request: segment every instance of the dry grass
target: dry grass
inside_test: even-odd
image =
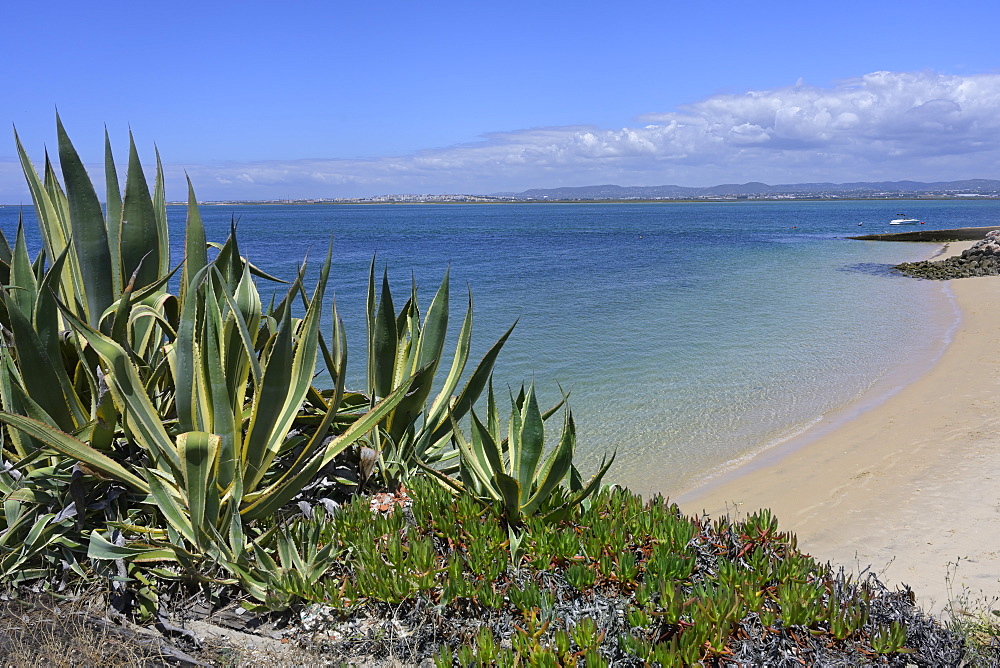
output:
[[[139,632],[117,627],[104,621],[85,603],[59,600],[41,595],[36,595],[26,599],[17,599],[0,602],[0,652],[5,666],[40,666],[51,667],[100,666],[107,668],[122,666],[166,666],[166,656],[154,637],[141,638]]]
[[[81,596],[72,600],[59,599],[43,594],[31,594],[9,600],[0,600],[0,668],[63,668],[93,666],[104,668],[149,668],[163,666],[211,666],[233,668],[248,666],[309,666],[330,665],[322,656],[294,645],[268,641],[218,627],[212,632],[199,633],[205,640],[197,650],[179,650],[155,631],[108,621],[102,595]]]

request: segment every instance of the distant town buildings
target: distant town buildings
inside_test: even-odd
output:
[[[961,184],[975,183],[974,187],[955,187],[959,182],[947,184],[925,184],[907,183],[914,189],[881,189],[878,184],[854,184],[814,188],[808,185],[784,186],[767,186],[763,184],[744,184],[745,192],[739,192],[740,186],[722,186],[701,189],[670,186],[645,188],[621,188],[617,186],[605,186],[526,191],[521,193],[506,193],[490,195],[454,194],[389,194],[357,198],[328,198],[263,200],[243,203],[264,204],[311,204],[332,203],[355,204],[418,203],[468,203],[642,201],[699,201],[714,202],[760,200],[765,201],[798,200],[872,200],[953,199],[1000,199],[1000,181],[980,180]],[[753,192],[753,186],[763,186],[760,192]],[[228,202],[204,202],[208,204],[233,204]]]

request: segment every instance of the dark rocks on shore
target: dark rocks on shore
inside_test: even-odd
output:
[[[924,261],[895,265],[895,269],[908,276],[927,279],[938,280],[981,276],[1000,275],[1000,229],[987,232],[986,237],[959,255],[936,261]]]

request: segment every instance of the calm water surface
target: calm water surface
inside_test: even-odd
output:
[[[899,211],[928,222],[922,229],[990,225],[1000,221],[1000,202],[781,202],[499,205],[297,205],[201,207],[210,240],[223,241],[233,218],[238,219],[241,249],[256,265],[287,279],[308,252],[317,264],[333,236],[335,263],[330,284],[347,327],[355,386],[363,382],[364,298],[369,264],[375,253],[379,272],[387,266],[400,306],[414,276],[425,308],[449,266],[452,280],[452,329],[459,328],[467,284],[475,299],[474,354],[480,356],[515,319],[520,320],[494,372],[498,390],[534,379],[543,402],[555,403],[561,387],[570,392],[583,462],[592,469],[606,448],[619,450],[610,480],[675,496],[713,472],[794,434],[852,400],[910,362],[936,355],[954,318],[941,283],[904,279],[888,273],[888,265],[927,257],[937,246],[845,240],[846,235],[896,230],[886,225]],[[179,260],[185,208],[172,206],[169,213],[176,233],[174,259]],[[17,207],[0,207],[0,224],[10,239],[17,222]],[[27,209],[24,215],[35,240],[33,214]]]

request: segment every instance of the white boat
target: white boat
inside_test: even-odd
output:
[[[889,225],[910,225],[923,224],[922,222],[916,219],[910,218],[905,217],[905,214],[897,214],[899,217],[890,221]]]

